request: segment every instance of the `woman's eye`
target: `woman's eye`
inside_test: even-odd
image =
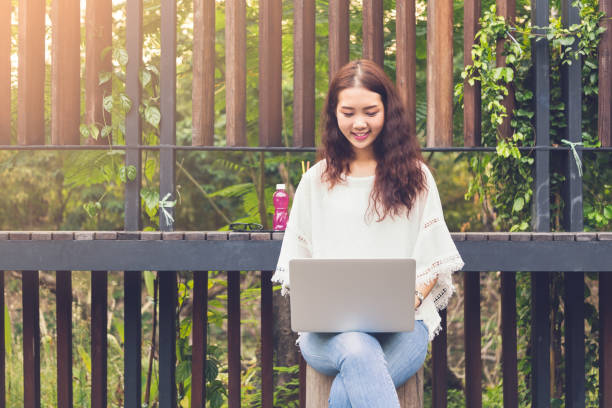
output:
[[[346,117],[352,117],[353,115],[353,113],[344,113],[342,114]]]
[[[378,112],[369,112],[371,113],[367,113],[367,114],[369,117],[373,117],[377,115]]]

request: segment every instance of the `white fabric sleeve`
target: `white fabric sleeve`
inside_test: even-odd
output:
[[[441,202],[435,181],[429,169],[423,164],[423,170],[426,176],[427,184],[427,191],[423,192],[421,212],[419,222],[419,229],[413,255],[416,261],[416,286],[428,283],[437,278],[437,282],[427,297],[427,303],[433,302],[437,310],[444,309],[455,290],[452,279],[452,272],[459,270],[463,267],[464,263],[453,241],[444,219]],[[435,334],[440,330],[439,326],[429,330]]]
[[[293,200],[286,229],[284,235],[277,265],[272,281],[281,283],[283,295],[287,294],[290,286],[289,277],[289,260],[299,258],[308,258],[312,257],[311,233],[311,218],[310,197],[309,174],[305,174],[302,178],[296,190]]]

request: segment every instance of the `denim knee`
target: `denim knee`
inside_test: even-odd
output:
[[[380,360],[384,361],[384,357],[381,346],[377,339],[369,334],[362,332],[345,332],[337,335],[334,339],[335,346],[340,349],[338,355],[339,359],[338,364],[339,369],[345,361],[361,361]]]

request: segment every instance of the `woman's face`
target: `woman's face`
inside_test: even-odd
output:
[[[340,91],[338,95],[338,103],[336,109],[336,114],[338,126],[341,131],[351,144],[356,154],[370,153],[373,152],[373,143],[380,133],[384,125],[384,106],[379,94],[362,87],[351,87]]]

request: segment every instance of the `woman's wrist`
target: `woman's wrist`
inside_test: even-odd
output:
[[[416,291],[415,289],[415,309],[416,309],[422,305],[424,298],[424,294],[423,296],[422,292],[417,289]]]

